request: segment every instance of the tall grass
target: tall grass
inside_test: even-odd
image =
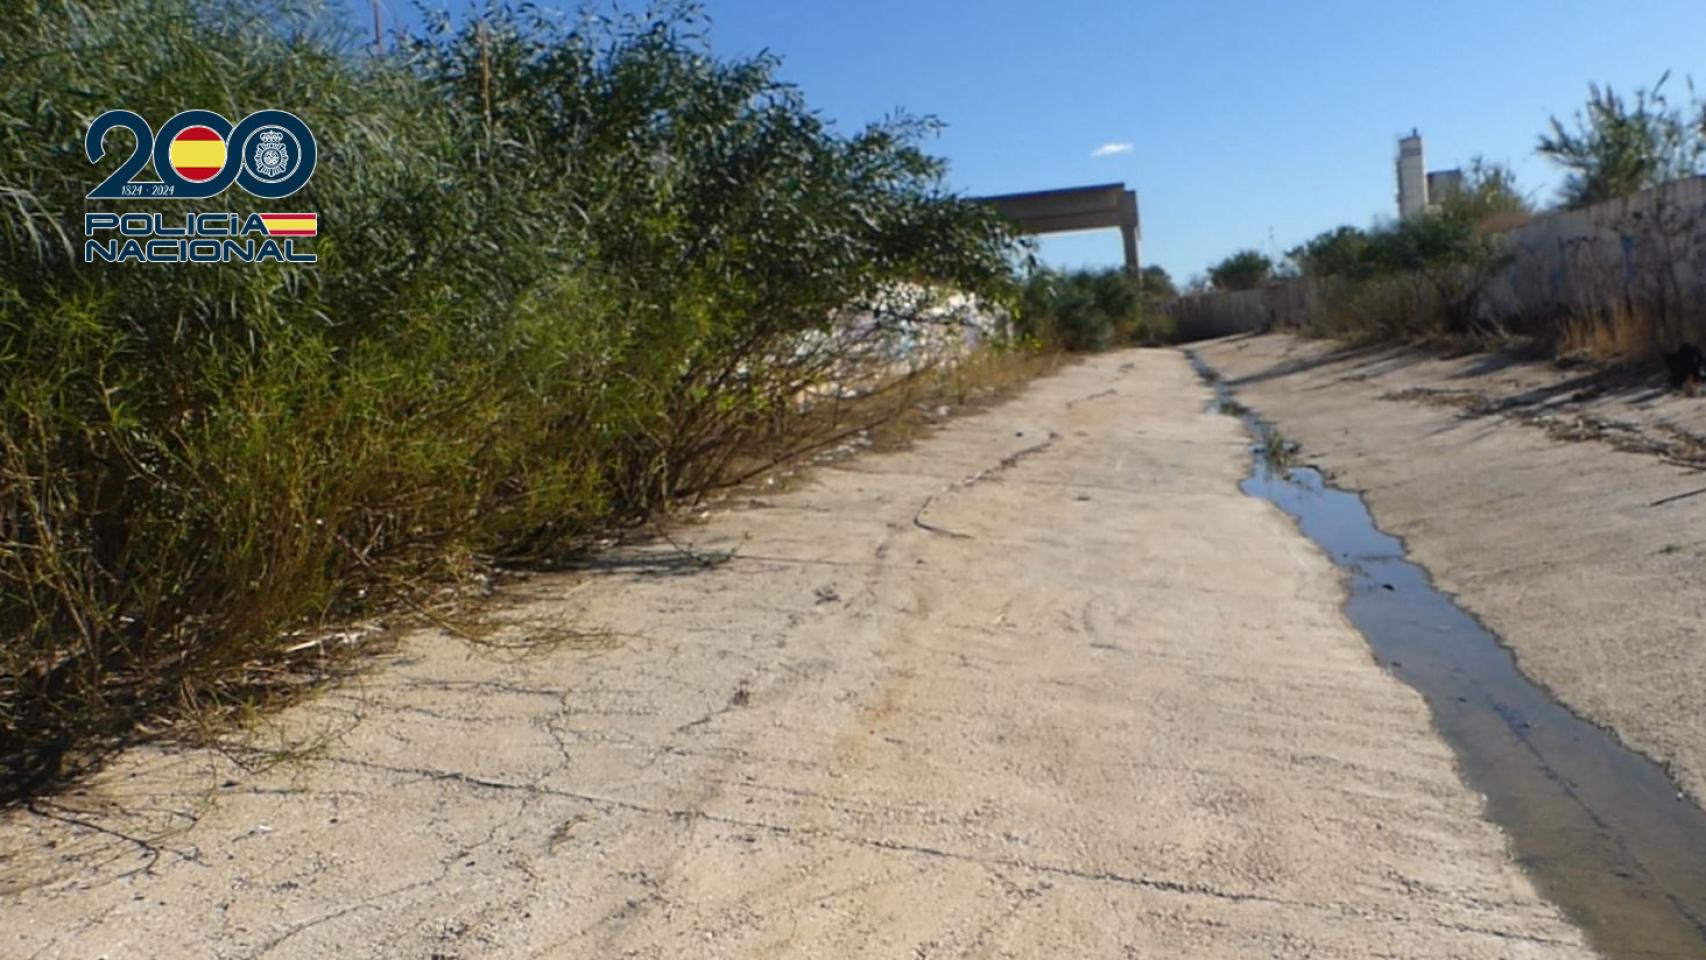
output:
[[[384,58],[367,54],[320,8],[179,0],[28,0],[0,8],[0,389],[0,757],[24,789],[143,721],[245,695],[255,670],[277,662],[287,633],[485,562],[550,557],[717,481],[745,444],[783,429],[802,392],[844,372],[845,338],[827,335],[834,317],[869,307],[871,337],[926,315],[929,295],[895,308],[896,287],[1008,296],[1010,233],[987,211],[944,192],[941,165],[918,149],[932,124],[905,116],[843,135],[776,79],[773,58],[717,59],[699,37],[705,22],[689,5],[629,19],[554,19],[492,6],[460,27],[441,22]],[[155,122],[195,106],[235,119],[267,106],[294,110],[314,128],[322,152],[313,182],[288,205],[320,213],[317,265],[83,265],[79,224],[85,209],[119,209],[83,196],[104,174],[81,156],[82,133],[93,116],[121,106]],[[235,189],[206,203],[125,202],[123,210],[257,209],[258,203]]]

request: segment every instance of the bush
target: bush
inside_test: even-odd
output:
[[[1327,231],[1289,253],[1312,285],[1315,302],[1310,315],[1316,332],[1347,338],[1423,338],[1436,335],[1455,336],[1491,333],[1477,318],[1482,295],[1494,275],[1508,260],[1497,237],[1478,228],[1469,207],[1422,213],[1381,229],[1365,232],[1348,226]]]
[[[1651,89],[1638,89],[1631,107],[1609,86],[1589,85],[1589,102],[1574,116],[1574,130],[1568,129],[1556,116],[1549,118],[1550,133],[1540,136],[1536,151],[1568,170],[1560,198],[1567,207],[1581,207],[1624,196],[1700,172],[1706,159],[1706,109],[1697,103],[1687,110],[1671,105],[1663,89],[1669,74],[1668,70]]]
[[[1149,317],[1161,317],[1160,311],[1146,311],[1147,287],[1158,284],[1155,278],[1134,277],[1120,268],[1060,272],[1044,269],[1033,271],[1023,287],[1015,317],[1016,331],[1024,337],[1048,347],[1073,351],[1092,351],[1135,342],[1157,342],[1166,339],[1165,327],[1152,322]]]
[[[1256,250],[1248,249],[1233,254],[1208,269],[1208,276],[1213,288],[1220,291],[1236,291],[1254,289],[1261,286],[1273,276],[1274,265],[1270,258]]]
[[[0,388],[0,753],[20,783],[55,773],[66,751],[122,734],[138,720],[249,695],[247,683],[279,661],[289,635],[489,561],[551,557],[715,482],[740,446],[778,431],[802,390],[831,376],[843,338],[822,336],[837,315],[881,302],[872,336],[932,309],[928,295],[893,308],[895,287],[1009,296],[1011,234],[989,211],[946,194],[940,165],[917,147],[933,124],[905,116],[842,136],[775,78],[774,59],[718,60],[694,37],[703,25],[688,6],[643,18],[561,23],[492,6],[456,30],[442,22],[392,56],[372,57],[314,8],[161,0],[29,0],[0,14]],[[296,108],[314,129],[322,151],[315,180],[289,203],[321,215],[317,265],[82,265],[80,214],[116,206],[82,198],[101,175],[80,152],[88,121],[118,105],[156,122],[194,105],[237,118],[264,107]],[[255,209],[236,189],[211,202],[125,203],[124,210]]]

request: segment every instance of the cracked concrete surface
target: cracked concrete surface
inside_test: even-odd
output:
[[[717,515],[678,534],[700,555],[732,554],[728,563],[686,564],[665,544],[609,555],[600,573],[529,580],[502,611],[514,639],[572,622],[606,641],[516,658],[422,631],[376,669],[277,719],[288,737],[334,734],[314,757],[255,771],[213,751],[133,750],[81,792],[5,815],[0,832],[0,956],[35,957],[1180,957],[1589,957],[1577,931],[1535,894],[1431,730],[1420,697],[1381,670],[1339,612],[1341,589],[1332,566],[1274,509],[1237,492],[1249,456],[1236,420],[1204,412],[1208,394],[1178,353],[1142,351],[1100,356],[1047,378],[996,410],[953,422],[910,450],[822,467],[803,488]]]

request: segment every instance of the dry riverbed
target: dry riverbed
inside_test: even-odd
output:
[[[1706,400],[1685,398],[1649,379],[1490,355],[1449,358],[1402,349],[1346,350],[1331,343],[1274,335],[1223,340],[1197,350],[1244,402],[1302,448],[1302,458],[1326,470],[1340,487],[1362,491],[1382,529],[1405,538],[1411,554],[1512,648],[1522,669],[1577,713],[1608,727],[1626,743],[1662,763],[1693,798],[1706,798],[1706,446]]]
[[[284,736],[324,739],[308,756],[263,770],[236,764],[236,752],[133,750],[83,790],[0,820],[0,956],[39,957],[1155,957],[1591,957],[1578,932],[1539,896],[1458,776],[1419,696],[1380,668],[1339,610],[1344,591],[1334,567],[1274,507],[1238,492],[1249,461],[1239,421],[1208,412],[1209,392],[1178,352],[1136,351],[1097,357],[1037,382],[1012,402],[951,423],[910,449],[821,467],[796,489],[751,500],[674,533],[677,543],[615,550],[591,573],[537,578],[511,591],[503,612],[510,640],[578,628],[588,639],[517,656],[421,631],[372,671],[280,717]]]

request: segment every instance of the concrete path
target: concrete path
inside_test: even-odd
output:
[[[1237,492],[1248,459],[1237,419],[1203,412],[1209,395],[1177,352],[1102,355],[1042,381],[1002,408],[953,422],[907,452],[856,459],[817,471],[809,482],[677,532],[699,558],[734,554],[711,567],[664,547],[611,554],[597,576],[540,578],[511,593],[509,637],[562,635],[569,626],[607,631],[605,638],[517,658],[426,633],[410,638],[391,662],[281,718],[292,737],[336,732],[314,759],[246,772],[218,753],[135,751],[88,789],[42,809],[110,832],[16,811],[0,825],[0,957],[731,957],[1587,957],[1578,933],[1536,895],[1456,774],[1418,696],[1382,671],[1341,615],[1334,569],[1276,510]]]

